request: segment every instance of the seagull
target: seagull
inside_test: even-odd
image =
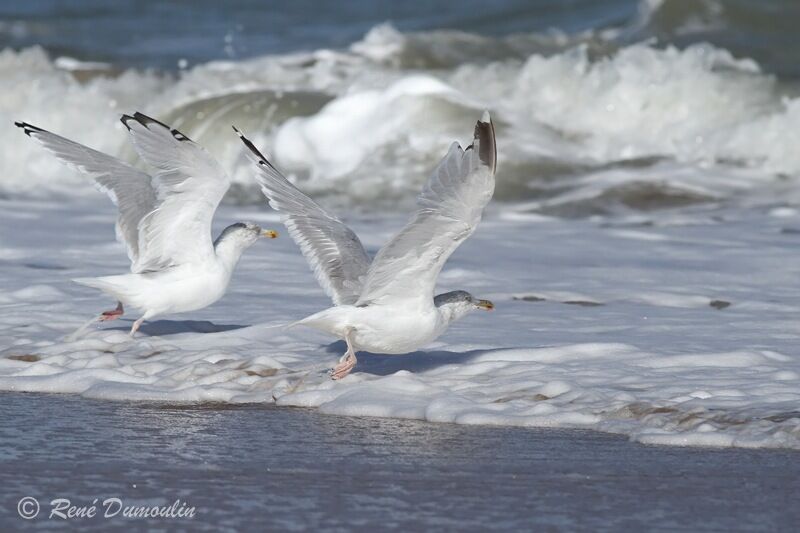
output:
[[[474,232],[494,191],[496,167],[496,146],[494,126],[486,111],[475,127],[473,143],[465,149],[455,142],[428,180],[417,200],[418,207],[407,225],[386,244],[371,261],[357,235],[340,220],[326,211],[288,181],[238,129],[234,129],[249,150],[248,155],[258,166],[256,178],[271,207],[279,212],[290,235],[300,248],[321,286],[333,301],[334,306],[291,324],[309,326],[345,340],[348,349],[331,372],[332,379],[342,379],[356,366],[356,351],[390,354],[403,354],[413,351],[437,338],[454,322],[475,309],[491,310],[495,307],[490,301],[476,298],[466,291],[458,290],[434,296],[435,284],[442,267],[455,249]]]
[[[92,177],[96,186],[108,195],[119,211],[116,227],[117,239],[125,243],[131,264],[131,273],[93,278],[80,278],[72,281],[103,291],[117,300],[117,306],[89,322],[115,320],[124,314],[124,305],[136,308],[142,314],[131,326],[130,335],[134,335],[144,321],[160,315],[193,311],[212,304],[224,295],[241,254],[261,237],[276,238],[277,232],[263,229],[256,224],[239,222],[226,227],[214,242],[211,237],[211,222],[216,209],[230,184],[230,178],[215,159],[203,148],[178,131],[137,111],[133,116],[125,115],[121,118],[139,155],[155,172],[150,175],[114,157],[104,154],[25,122],[14,123],[64,163]]]

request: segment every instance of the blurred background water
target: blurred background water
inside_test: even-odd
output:
[[[791,0],[500,0],[490,3],[471,0],[456,3],[442,0],[420,3],[356,0],[341,2],[254,0],[234,0],[222,3],[211,0],[144,1],[124,0],[110,3],[102,0],[6,2],[0,2],[0,47],[18,49],[40,44],[54,56],[66,55],[89,61],[104,61],[127,67],[175,69],[183,58],[191,65],[217,59],[231,59],[322,48],[342,48],[358,40],[377,24],[388,22],[402,32],[450,29],[497,37],[517,33],[560,31],[572,34],[589,30],[628,27],[625,40],[656,38],[660,44],[674,43],[681,46],[704,41],[729,49],[735,54],[750,57],[780,76],[797,77],[800,73],[800,40],[795,23],[800,13],[800,4]]]
[[[110,3],[102,0],[79,0],[75,2],[36,1],[30,3],[3,1],[0,13],[4,21],[0,45],[18,49],[39,44],[56,55],[66,55],[92,61],[99,60],[125,66],[176,69],[181,58],[195,64],[215,59],[231,59],[322,48],[342,48],[359,39],[375,25],[390,21],[401,32],[448,28],[495,36],[554,28],[576,31],[623,23],[635,13],[637,2],[615,0],[610,2],[534,0],[502,0],[490,3],[471,0],[457,3],[442,1],[419,3],[361,0],[340,2],[300,1],[296,2],[237,0],[222,3],[211,0],[158,2],[130,0]]]
[[[498,129],[501,163],[497,197],[507,209],[561,216],[617,215],[681,208],[798,204],[794,183],[800,173],[800,103],[797,99],[800,56],[800,4],[791,0],[518,0],[409,3],[387,1],[311,2],[246,1],[52,1],[0,2],[0,128],[0,195],[13,198],[93,194],[91,186],[22,137],[10,122],[22,119],[133,161],[117,116],[137,109],[171,122],[210,150],[230,169],[236,183],[227,200],[236,203],[262,202],[230,124],[244,128],[295,181],[324,201],[364,210],[409,204],[429,171],[453,140],[468,141],[470,126],[484,108],[491,110]]]

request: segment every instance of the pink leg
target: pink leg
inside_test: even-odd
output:
[[[140,327],[144,320],[144,317],[142,317],[137,320],[133,324],[130,332],[130,336],[133,337]]]
[[[348,375],[356,365],[357,360],[350,336],[353,330],[350,327],[345,334],[345,339],[347,346],[347,351],[340,359],[338,364],[334,368],[331,373],[331,378],[335,380],[341,379]]]
[[[122,302],[118,302],[116,309],[103,312],[97,320],[102,322],[106,321],[111,321],[116,319],[123,315],[124,311]]]

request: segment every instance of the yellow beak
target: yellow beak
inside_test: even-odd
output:
[[[476,304],[477,306],[478,307],[485,310],[490,311],[494,309],[494,305],[491,301],[487,300],[478,300]]]
[[[263,230],[261,236],[273,239],[278,237],[278,233],[276,231],[272,230]]]

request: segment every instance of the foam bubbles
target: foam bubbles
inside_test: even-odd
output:
[[[587,428],[623,434],[642,442],[674,445],[800,448],[800,360],[795,349],[800,338],[795,235],[775,230],[797,216],[733,216],[724,224],[676,213],[668,223],[637,227],[635,239],[616,228],[584,221],[543,219],[535,223],[492,216],[452,257],[446,268],[471,275],[442,276],[440,290],[469,289],[495,301],[494,313],[474,313],[454,324],[444,336],[422,350],[403,356],[360,355],[357,369],[342,381],[331,381],[327,372],[344,350],[343,343],[315,331],[282,327],[329,304],[292,241],[284,238],[253,247],[243,259],[228,294],[214,305],[195,313],[144,323],[141,336],[128,337],[131,317],[89,328],[82,335],[68,337],[79,325],[115,303],[68,281],[72,277],[112,273],[127,269],[124,249],[103,245],[113,238],[114,209],[44,203],[22,204],[2,200],[0,224],[10,226],[19,212],[36,213],[40,233],[3,233],[4,245],[21,253],[3,257],[0,282],[0,390],[66,393],[118,401],[265,403],[312,408],[338,415],[396,417],[454,423]],[[355,218],[353,227],[365,242],[377,244],[405,223],[402,217]],[[63,271],[32,268],[31,256],[49,260],[41,250],[57,250]],[[222,207],[219,228],[234,220],[252,219],[253,211]],[[725,308],[710,303],[723,299],[731,304]]]

